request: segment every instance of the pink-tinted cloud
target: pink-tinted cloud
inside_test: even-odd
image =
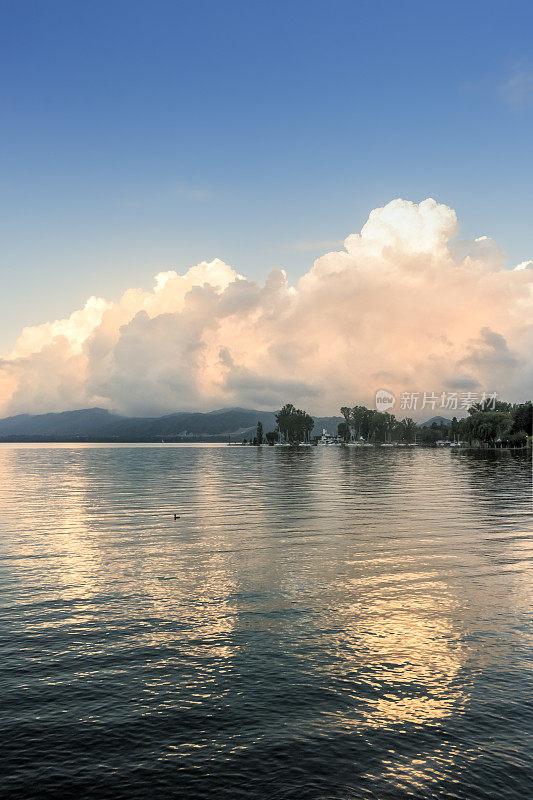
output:
[[[205,409],[233,405],[273,408],[288,400],[320,413],[335,412],[341,404],[372,403],[377,388],[393,391],[449,391],[475,387],[521,401],[533,392],[533,273],[527,261],[515,270],[503,269],[505,254],[485,235],[471,242],[456,242],[457,220],[453,210],[430,199],[417,204],[399,199],[373,211],[360,233],[348,235],[343,248],[320,257],[294,287],[290,287],[282,270],[273,270],[263,286],[244,278],[221,260],[198,264],[182,276],[173,271],[158,274],[153,292],[128,289],[117,304],[94,298],[66,319],[23,330],[13,352],[0,360],[0,413],[53,411],[97,405],[128,414],[160,414],[181,409]]]

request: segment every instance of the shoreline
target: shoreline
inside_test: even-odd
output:
[[[209,447],[257,449],[279,449],[274,446],[266,444],[257,445],[239,442],[228,443],[227,441],[203,439],[160,442],[160,440],[120,440],[94,439],[0,439],[0,448],[7,449],[11,446],[23,448],[55,446],[62,447],[100,447],[98,446],[131,448],[138,447],[166,448],[181,447]],[[439,451],[487,453],[502,452],[531,454],[531,447],[489,447],[459,446],[455,447],[424,444],[419,444],[415,446],[395,445],[384,447],[379,444],[368,447],[349,447],[350,451],[372,451],[387,452],[391,450],[410,452],[422,450],[435,450]],[[322,446],[313,445],[301,448],[296,444],[280,449],[293,451],[315,449],[319,450],[348,449],[347,444],[341,444]]]

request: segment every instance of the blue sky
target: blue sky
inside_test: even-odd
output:
[[[416,201],[430,196],[455,208],[462,223],[462,237],[492,235],[509,256],[509,266],[533,257],[532,211],[533,5],[529,2],[291,2],[143,2],[115,0],[97,2],[1,0],[1,52],[0,200],[2,313],[0,317],[0,352],[9,348],[22,326],[68,315],[93,293],[115,300],[127,286],[150,287],[154,272],[220,257],[248,276],[261,281],[272,267],[283,267],[294,281],[320,253],[362,226],[370,210],[398,196]]]

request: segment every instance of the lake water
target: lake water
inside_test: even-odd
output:
[[[353,448],[239,448],[204,446],[0,446],[0,668],[1,795],[10,798],[191,798],[254,799],[445,798],[506,800],[533,797],[530,761],[533,740],[532,565],[531,465],[525,456],[511,453],[473,454],[436,450],[357,450]]]

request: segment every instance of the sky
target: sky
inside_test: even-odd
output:
[[[448,246],[489,236],[502,250],[499,269],[507,272],[533,258],[532,194],[533,49],[531,43],[533,7],[529,2],[312,2],[143,2],[115,0],[88,3],[0,0],[0,84],[2,117],[0,175],[1,284],[0,351],[8,360],[20,358],[21,329],[67,320],[93,296],[118,305],[127,290],[152,291],[154,275],[172,270],[183,276],[194,265],[219,259],[249,281],[264,285],[272,271],[284,270],[290,287],[313,272],[315,259],[342,248],[345,237],[361,231],[373,209],[382,209],[398,198],[420,205],[427,197],[456,212],[460,225],[446,231]],[[15,392],[12,366],[0,410],[57,410],[67,402],[92,402],[133,412],[228,400],[231,393],[170,392],[167,401],[125,405],[110,389],[49,396],[28,375],[23,393]],[[94,304],[82,327],[89,338],[101,320]],[[508,300],[508,321],[523,312],[524,298]],[[25,358],[32,335],[36,354],[48,339],[23,332]],[[404,229],[400,236],[402,253],[411,252]],[[438,234],[424,252],[436,253]],[[168,353],[167,369],[173,371],[174,353]]]

